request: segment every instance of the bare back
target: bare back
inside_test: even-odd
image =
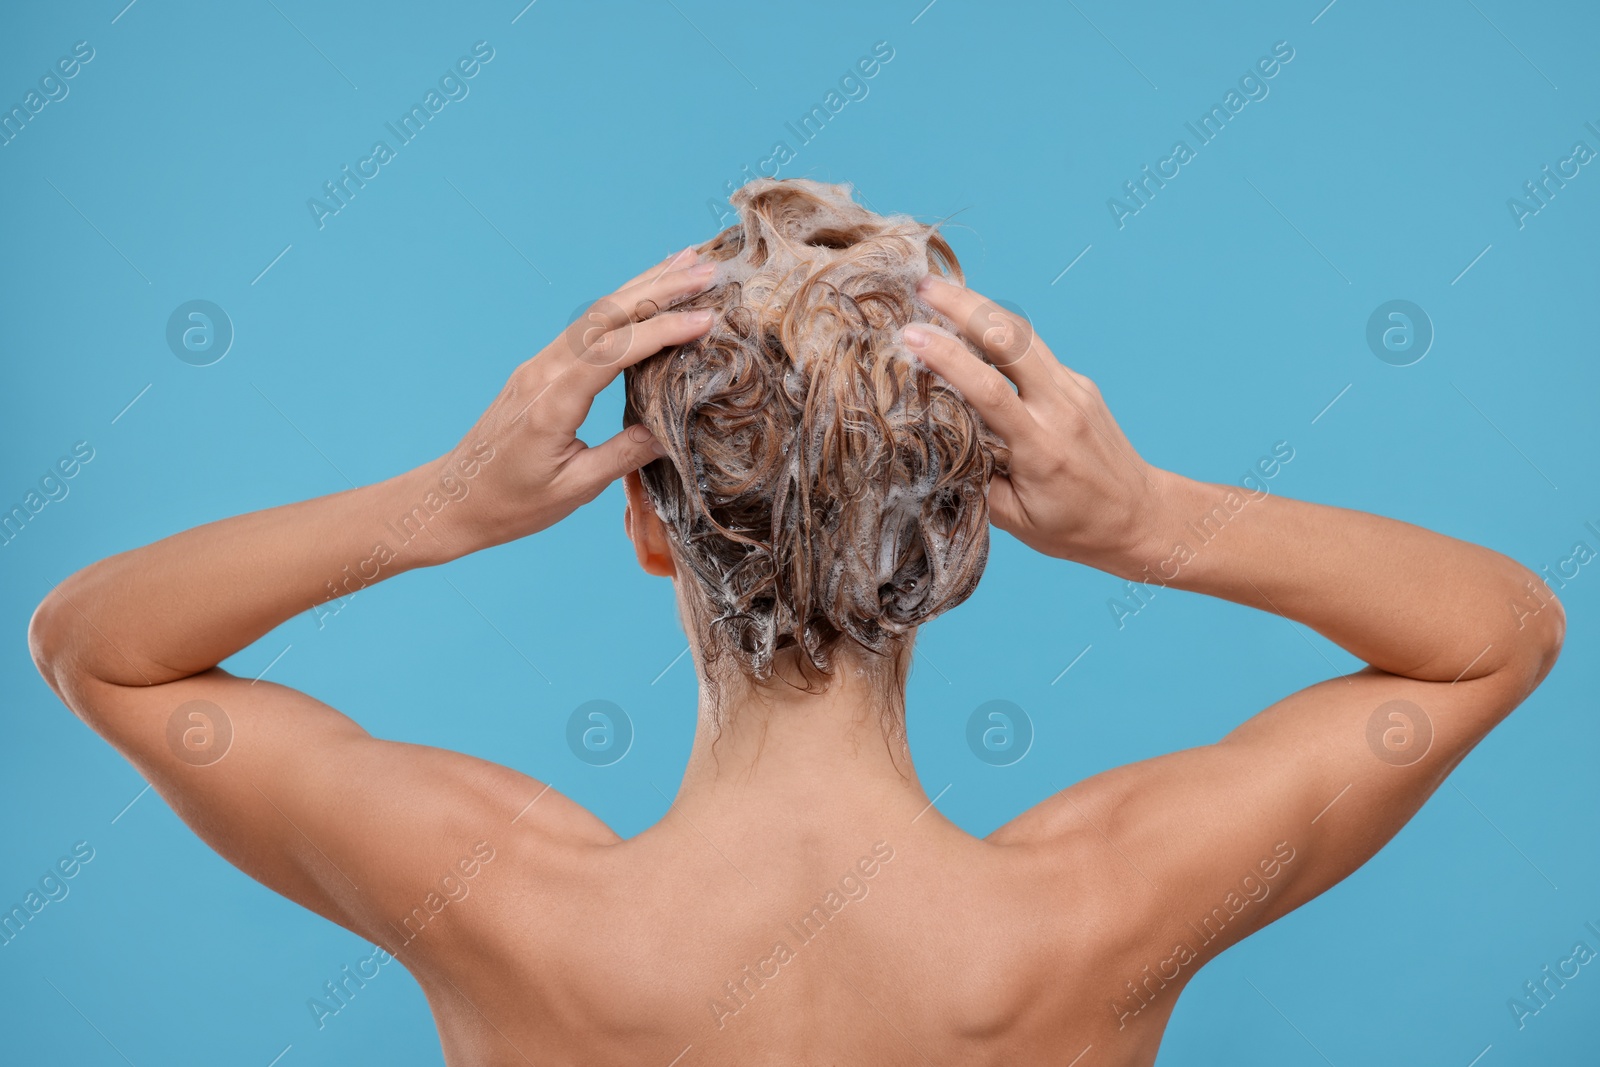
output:
[[[332,708],[292,690],[212,671],[174,683],[175,696],[229,708],[233,737],[225,759],[204,767],[179,758],[168,745],[169,698],[152,690],[83,682],[65,695],[119,725],[114,739],[193,828],[225,857],[263,883],[380,945],[418,978],[431,1003],[450,1064],[681,1062],[685,1064],[1066,1062],[1092,1045],[1096,1064],[1151,1064],[1181,988],[1224,948],[1328,888],[1361,864],[1399,828],[1531,678],[1497,675],[1444,686],[1368,670],[1311,687],[1271,707],[1220,742],[1105,772],[1053,796],[981,841],[944,820],[912,779],[888,800],[753,807],[675,802],[659,825],[626,842],[573,801],[520,773],[461,754],[374,739]],[[1402,695],[1426,702],[1436,715],[1431,753],[1405,768],[1372,758],[1365,727],[1371,708]]]
[[[805,825],[772,825],[765,817],[709,827],[676,812],[633,840],[622,841],[553,791],[540,798],[543,822],[505,827],[463,898],[395,950],[427,989],[451,1063],[563,1062],[741,1064],[1051,1063],[1092,1044],[1113,1052],[1103,1063],[1151,1063],[1177,989],[1138,1019],[1111,1011],[1109,974],[1132,978],[1160,956],[1142,878],[1089,828],[1060,835],[1039,810],[989,841],[969,836],[930,808],[811,833]],[[583,830],[552,842],[543,829],[556,823]]]

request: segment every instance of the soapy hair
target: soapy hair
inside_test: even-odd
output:
[[[903,215],[883,217],[854,203],[849,185],[827,185],[803,179],[758,179],[732,194],[741,219],[698,250],[718,267],[711,284],[673,309],[712,308],[718,317],[709,332],[684,345],[671,347],[627,369],[624,425],[645,424],[668,451],[639,472],[649,499],[668,532],[680,576],[694,583],[686,602],[708,668],[729,659],[750,679],[768,679],[779,651],[797,648],[803,670],[831,676],[842,641],[894,659],[903,683],[914,627],[960,604],[975,590],[988,556],[988,481],[1009,468],[1010,452],[959,394],[903,349],[899,330],[910,321],[930,322],[956,333],[954,324],[918,298],[914,285],[929,271],[962,281],[959,263],[936,228]]]

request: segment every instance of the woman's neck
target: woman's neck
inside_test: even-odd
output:
[[[772,816],[825,826],[908,812],[906,819],[915,816],[928,803],[911,763],[904,732],[904,693],[890,663],[842,658],[824,690],[813,693],[780,680],[756,687],[736,678],[717,692],[702,684],[700,719],[691,756],[676,803],[691,818],[723,819]],[[799,681],[797,673],[785,671],[790,680]]]

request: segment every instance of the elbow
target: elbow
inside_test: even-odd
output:
[[[1512,604],[1517,626],[1513,632],[1518,654],[1515,659],[1521,676],[1526,680],[1526,692],[1532,692],[1552,670],[1561,653],[1566,633],[1565,609],[1549,585],[1529,570],[1521,590],[1521,598]]]
[[[1545,612],[1549,617],[1539,642],[1540,664],[1537,679],[1540,683],[1554,666],[1561,653],[1566,631],[1566,618],[1564,608],[1552,592]]]
[[[29,651],[35,667],[50,687],[59,694],[61,690],[59,679],[67,645],[66,626],[60,614],[68,604],[58,591],[53,590],[36,607],[30,619],[27,634]]]
[[[78,588],[77,575],[59,582],[35,608],[30,619],[27,636],[30,655],[37,670],[54,692],[70,706],[66,691],[75,676],[85,672],[88,666],[83,659],[86,640],[99,629],[71,598]]]

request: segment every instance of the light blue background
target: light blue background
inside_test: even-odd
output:
[[[717,228],[709,205],[784,139],[798,154],[782,175],[852,182],[876,209],[942,218],[976,289],[1021,305],[1062,358],[1097,380],[1135,445],[1155,464],[1232,482],[1280,440],[1296,450],[1275,492],[1394,516],[1492,547],[1538,569],[1600,542],[1595,321],[1600,165],[1589,165],[1519,230],[1505,202],[1600,123],[1596,9],[1585,3],[1468,2],[989,5],[960,0],[770,6],[707,0],[357,5],[100,1],[13,9],[0,20],[0,102],[9,109],[80,39],[96,56],[0,155],[0,348],[5,354],[0,509],[19,502],[50,464],[86,438],[96,456],[1,554],[4,707],[0,903],[9,906],[79,839],[97,856],[0,956],[6,1061],[115,1064],[235,1064],[381,1062],[438,1063],[437,1040],[417,985],[393,966],[318,1032],[305,1001],[370,947],[228,868],[172,815],[113,750],[66,712],[34,673],[23,640],[29,612],[55,581],[95,560],[200,523],[383,478],[442,453],[581,302]],[[1600,920],[1595,643],[1600,563],[1561,590],[1570,623],[1565,657],[1545,685],[1480,747],[1392,844],[1347,882],[1208,967],[1178,1005],[1162,1064],[1561,1064],[1592,1062],[1600,1035],[1600,971],[1590,966],[1519,1033],[1505,1003]],[[323,625],[299,615],[227,665],[273,677],[337,705],[379,735],[478,753],[549,781],[630,835],[659,818],[689,751],[694,685],[671,607],[669,588],[632,564],[617,489],[543,535],[363,592]],[[1233,605],[1166,590],[1119,631],[1106,604],[1120,582],[1036,555],[998,534],[988,574],[970,603],[924,630],[909,700],[915,760],[944,813],[979,835],[1082,775],[1216,738],[1269,702],[1357,663],[1306,628]],[[496,57],[322,230],[305,204],[481,39]],[[1282,39],[1296,58],[1120,231],[1105,204]],[[591,698],[617,701],[638,730],[631,753],[607,769],[580,764],[563,742],[567,714]],[[991,699],[1016,701],[1035,723],[1034,749],[1010,768],[985,766],[965,747],[966,716]],[[238,332],[227,358],[203,369],[178,361],[163,340],[172,309],[196,297],[221,304]],[[1367,315],[1393,297],[1420,303],[1438,330],[1426,359],[1397,369],[1365,347]],[[881,40],[895,56],[808,146],[786,130]],[[613,386],[590,419],[590,441],[615,431],[622,405]]]

